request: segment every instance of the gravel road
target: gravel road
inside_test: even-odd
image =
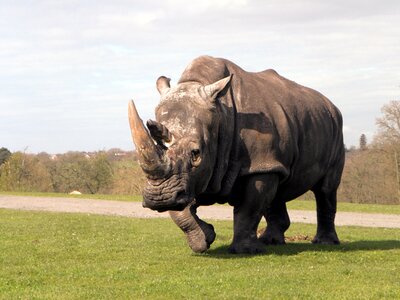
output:
[[[64,198],[38,197],[11,196],[5,195],[0,195],[0,208],[24,210],[78,213],[110,215],[140,218],[164,218],[169,217],[168,213],[159,213],[143,208],[140,202],[128,202],[86,199]],[[339,226],[345,226],[352,225],[356,226],[373,227],[400,228],[400,215],[344,212],[338,212],[335,223]],[[215,206],[201,207],[198,210],[198,215],[202,218],[206,219],[225,220],[232,220],[233,213],[232,208],[228,206],[214,205]],[[316,211],[289,210],[290,219],[294,223],[305,223],[316,224]]]

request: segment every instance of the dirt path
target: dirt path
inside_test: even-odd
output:
[[[0,195],[0,208],[59,212],[82,213],[93,214],[112,215],[129,217],[144,218],[169,217],[168,213],[158,213],[142,207],[140,202],[128,202],[86,199],[65,198],[33,197]],[[357,226],[372,227],[400,228],[400,215],[359,213],[343,212],[338,212],[335,223],[339,226],[353,225]],[[232,207],[227,206],[213,205],[215,206],[201,207],[198,210],[198,215],[202,218],[206,219],[225,220],[232,220]],[[290,219],[294,223],[305,223],[316,224],[316,213],[312,211],[289,210]]]

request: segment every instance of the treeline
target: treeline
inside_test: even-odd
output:
[[[41,192],[50,192],[69,193],[75,190],[87,194],[140,194],[146,181],[144,174],[139,166],[134,152],[125,152],[118,150],[103,151],[91,153],[73,152],[57,155],[50,155],[46,153],[28,154],[21,152],[10,153],[4,160],[4,150],[0,149],[0,191]],[[400,203],[399,199],[400,195],[398,177],[400,153],[391,148],[381,148],[371,144],[363,148],[351,148],[346,153],[346,161],[341,184],[338,191],[338,201],[362,203],[374,203],[391,204]],[[311,193],[307,193],[302,199],[314,198]]]
[[[146,180],[143,173],[138,164],[134,152],[126,152],[115,150],[97,152],[93,153],[71,152],[59,155],[50,155],[46,153],[30,154],[20,152],[4,155],[5,151],[3,147],[0,151],[0,191],[40,192],[53,192],[68,193],[75,190],[89,194],[140,194]],[[374,203],[391,204],[400,203],[399,167],[400,152],[392,148],[381,148],[374,144],[364,148],[351,149],[346,152],[346,161],[341,184],[338,191],[338,201],[362,203]],[[312,194],[308,193],[301,198],[313,198]]]
[[[377,133],[373,138],[372,142],[368,144],[365,134],[361,134],[358,148],[352,147],[346,153],[346,161],[341,184],[338,190],[338,200],[347,202],[364,203],[400,204],[400,101],[392,101],[381,108],[382,116],[376,119]]]
[[[384,149],[372,144],[368,146],[368,149],[358,149],[347,152],[345,166],[341,184],[338,190],[338,200],[347,202],[362,203],[396,204],[400,204],[399,195],[398,171],[399,167],[396,156],[400,154],[393,149]]]
[[[145,179],[135,157],[134,152],[126,152],[116,149],[91,153],[77,152],[69,152],[64,154],[54,155],[50,155],[46,153],[32,154],[28,154],[21,152],[10,153],[5,147],[0,150],[0,191],[7,191],[36,192],[50,192],[69,193],[76,190],[82,193],[91,194],[137,194],[141,193]]]
[[[82,193],[121,194],[140,194],[146,181],[143,173],[139,166],[134,152],[126,152],[116,149],[91,153],[73,152],[57,155],[50,155],[46,153],[41,153],[34,155],[20,152],[12,153],[5,148],[0,148],[0,191],[53,192],[68,193],[74,190],[78,190]],[[393,101],[382,107],[382,117],[376,121],[378,131],[372,142],[368,144],[365,134],[361,135],[358,147],[352,147],[346,151],[346,161],[341,184],[338,191],[338,201],[364,203],[400,204],[400,101]],[[308,193],[301,198],[309,199],[313,197],[312,193]]]

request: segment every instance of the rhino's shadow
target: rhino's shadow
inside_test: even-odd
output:
[[[249,254],[228,254],[228,245],[221,246],[216,248],[209,249],[204,256],[206,257],[220,259],[237,259],[257,255],[266,256],[271,255],[290,256],[305,252],[344,252],[342,253],[357,251],[384,250],[391,250],[400,249],[400,240],[378,240],[366,241],[360,240],[362,241],[347,242],[343,242],[339,245],[316,245],[309,243],[288,243],[285,245],[277,245],[279,246],[271,245],[266,247],[266,253],[253,255]]]

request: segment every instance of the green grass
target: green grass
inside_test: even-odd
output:
[[[356,212],[371,213],[394,214],[400,214],[400,205],[395,205],[373,204],[362,204],[356,203],[338,202],[337,209],[340,212]],[[299,210],[310,210],[314,211],[316,209],[316,205],[315,201],[301,200],[292,200],[287,205],[288,209]]]
[[[226,252],[232,236],[232,222],[214,222],[218,237],[207,254],[194,255],[187,246],[183,235],[170,219],[135,219],[118,217],[72,214],[28,212],[0,209],[0,299],[7,299],[216,299],[400,299],[400,229],[390,229],[339,227],[338,232],[342,240],[341,246],[318,246],[305,242],[293,242],[285,246],[270,246],[265,255],[231,255]],[[316,226],[293,224],[287,235],[313,235]]]

